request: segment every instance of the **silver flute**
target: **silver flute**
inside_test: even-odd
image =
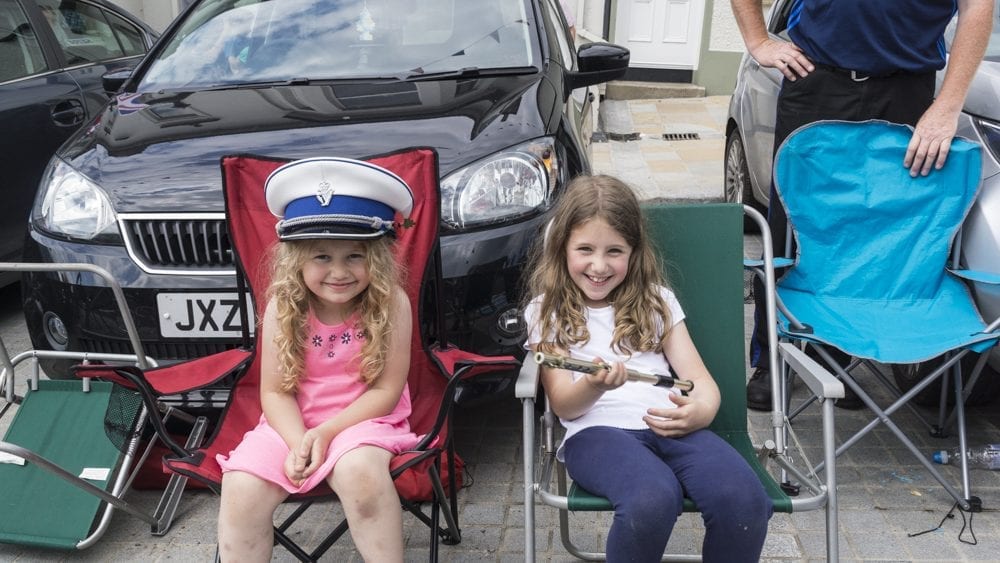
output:
[[[536,352],[534,356],[536,363],[543,366],[591,374],[595,373],[601,370],[610,370],[611,366],[605,363],[598,363],[571,358],[564,356]],[[649,374],[627,369],[626,372],[628,380],[650,383],[656,386],[668,388],[675,387],[684,392],[691,392],[694,387],[693,381],[677,379],[670,375]]]

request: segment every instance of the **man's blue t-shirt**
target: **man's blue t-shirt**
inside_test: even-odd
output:
[[[788,30],[791,39],[814,62],[875,75],[887,74],[899,71],[912,72],[929,72],[943,68],[945,60],[944,30],[957,10],[956,0],[793,0],[794,4],[789,15]]]

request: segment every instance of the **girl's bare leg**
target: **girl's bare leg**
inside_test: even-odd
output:
[[[355,545],[366,562],[403,562],[403,542],[401,505],[388,469],[393,454],[381,448],[370,446],[363,446],[345,453],[337,462],[328,482],[341,501]]]
[[[273,515],[276,508],[289,494],[280,487],[248,473],[236,471],[223,474],[218,526],[219,553],[222,561],[235,561],[244,562],[255,561],[266,562],[270,560],[273,546]]]

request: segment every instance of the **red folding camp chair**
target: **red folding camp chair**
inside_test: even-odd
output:
[[[413,451],[401,453],[392,461],[391,470],[403,508],[431,527],[430,560],[437,560],[438,538],[450,545],[461,541],[455,492],[461,481],[461,464],[451,439],[450,409],[460,382],[485,371],[514,369],[518,363],[514,357],[482,357],[449,346],[438,306],[440,283],[438,226],[440,210],[436,154],[431,149],[411,149],[368,160],[396,173],[412,188],[415,204],[409,221],[398,230],[397,256],[407,264],[406,290],[413,304],[412,355],[408,383],[413,408],[409,421],[413,433],[425,436]],[[139,389],[148,403],[155,403],[162,394],[194,390],[228,376],[236,379],[216,427],[203,446],[192,452],[179,445],[158,421],[153,421],[158,433],[173,451],[164,458],[164,466],[170,471],[202,481],[219,493],[222,474],[215,455],[229,453],[249,430],[255,427],[261,414],[259,394],[259,345],[251,348],[248,328],[253,322],[244,323],[246,347],[163,368],[144,371],[131,367],[79,367],[87,376],[109,378]],[[222,161],[228,227],[235,254],[238,280],[251,294],[259,316],[265,304],[262,293],[268,286],[269,266],[261,259],[276,241],[275,219],[266,206],[263,187],[267,175],[287,160],[249,156],[231,156]],[[349,529],[345,519],[309,552],[292,541],[287,531],[318,497],[333,493],[325,486],[307,495],[294,495],[288,500],[302,502],[283,522],[275,526],[274,539],[302,561],[312,561],[324,553]]]

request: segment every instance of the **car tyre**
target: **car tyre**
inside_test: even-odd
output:
[[[755,200],[744,145],[737,129],[733,129],[727,137],[724,166],[724,197],[726,202],[733,203],[745,203],[766,215],[766,209]],[[756,223],[747,216],[744,220],[744,232],[755,232],[759,230]]]
[[[39,360],[39,366],[48,378],[52,380],[61,380],[76,379],[72,369],[73,366],[79,363],[72,360],[41,358]]]
[[[895,364],[891,366],[893,375],[897,385],[904,394],[913,387],[942,363],[944,359],[939,357],[928,361],[915,364]],[[1000,392],[1000,374],[987,363],[972,389],[966,404],[972,406],[987,404],[993,401]],[[939,405],[941,390],[940,382],[934,382],[912,398],[916,404],[927,407],[935,407]],[[979,358],[979,354],[969,352],[962,358],[961,363],[963,380],[967,382],[969,375]],[[948,405],[954,405],[954,389],[949,381],[947,401]]]

